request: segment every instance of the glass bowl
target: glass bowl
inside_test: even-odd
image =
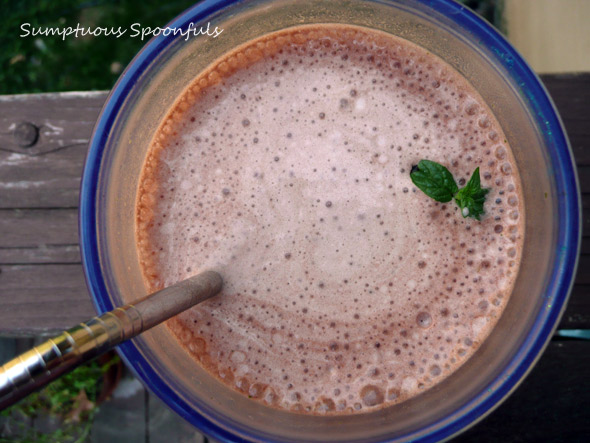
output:
[[[560,119],[543,85],[521,57],[498,32],[471,11],[450,0],[425,1],[249,0],[235,2],[212,0],[197,4],[167,26],[186,29],[191,23],[225,30],[218,38],[163,35],[151,39],[125,70],[107,99],[92,136],[83,175],[80,199],[80,243],[87,284],[99,314],[146,294],[135,246],[135,201],[140,172],[153,134],[175,99],[199,72],[231,48],[264,34],[296,25],[319,23],[346,23],[377,29],[403,37],[433,52],[463,74],[489,105],[503,129],[514,153],[523,184],[526,226],[522,263],[513,294],[498,324],[473,357],[449,377],[426,392],[403,403],[374,412],[349,416],[306,416],[273,409],[251,401],[228,388],[209,375],[182,349],[163,324],[120,346],[120,355],[139,378],[171,408],[209,436],[224,441],[246,440],[267,441],[432,441],[448,438],[470,426],[488,414],[516,388],[540,356],[551,337],[566,304],[576,267],[581,235],[579,189],[572,155]]]

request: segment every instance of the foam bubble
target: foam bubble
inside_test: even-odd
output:
[[[246,357],[247,356],[243,353],[239,351],[235,351],[231,354],[230,358],[233,363],[241,363],[245,361]]]
[[[362,388],[360,394],[362,401],[365,406],[375,406],[383,403],[384,399],[384,395],[381,389],[376,386],[372,385],[367,385]]]
[[[168,321],[168,326],[195,360],[223,383],[261,403],[302,413],[329,414],[361,413],[410,398],[442,380],[464,362],[487,336],[508,297],[498,297],[494,288],[509,292],[517,271],[524,230],[524,209],[514,158],[493,115],[465,80],[431,54],[402,41],[355,28],[322,25],[270,36],[228,55],[198,78],[158,131],[142,176],[137,206],[139,256],[150,287],[155,290],[206,269],[218,269],[224,277],[224,293]],[[408,173],[422,157],[445,163],[464,185],[476,166],[480,166],[484,184],[491,189],[482,220],[464,219],[453,204],[438,204],[416,190]]]
[[[507,153],[506,149],[502,146],[498,146],[495,151],[495,155],[498,160],[503,160],[506,158],[507,154]]]
[[[262,397],[266,390],[268,386],[262,383],[254,383],[249,387],[248,391],[248,395],[253,398],[258,398]]]
[[[409,393],[412,393],[416,391],[418,387],[418,382],[415,378],[411,377],[407,377],[403,379],[401,387],[402,391]]]
[[[416,322],[419,327],[424,328],[429,328],[432,324],[432,318],[430,314],[428,312],[422,311],[416,316]]]

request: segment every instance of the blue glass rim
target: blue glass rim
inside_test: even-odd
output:
[[[545,309],[540,312],[518,352],[490,386],[483,390],[468,403],[426,428],[400,438],[415,441],[437,441],[448,438],[475,424],[499,405],[518,385],[540,356],[552,335],[566,304],[576,270],[581,238],[581,209],[578,180],[571,150],[560,119],[550,98],[540,80],[524,60],[499,32],[469,9],[453,0],[414,0],[419,4],[439,13],[455,23],[458,29],[474,38],[494,56],[493,61],[510,75],[526,98],[531,112],[543,126],[542,136],[553,166],[558,215],[561,221],[557,234],[556,264],[545,293]],[[100,314],[116,308],[108,297],[105,279],[101,271],[97,231],[98,183],[106,142],[113,128],[118,111],[132,92],[135,84],[148,70],[151,64],[165,48],[172,44],[174,37],[161,35],[151,39],[136,56],[123,73],[107,98],[92,134],[81,182],[79,209],[79,225],[81,256],[86,280],[94,305]],[[267,441],[262,435],[247,435],[240,429],[241,437],[228,431],[197,412],[162,380],[133,342],[129,341],[119,346],[119,353],[126,364],[145,385],[177,413],[206,434],[221,441],[248,441],[252,439]],[[228,0],[206,0],[180,14],[167,26],[186,29],[190,23],[206,22],[207,18],[237,1]],[[381,0],[380,3],[396,5],[396,0]]]

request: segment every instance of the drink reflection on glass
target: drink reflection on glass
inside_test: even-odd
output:
[[[204,433],[222,441],[429,441],[450,438],[488,414],[517,387],[540,355],[561,315],[573,280],[580,237],[579,195],[571,153],[558,117],[540,82],[523,60],[495,30],[455,1],[247,0],[229,4],[224,0],[199,2],[168,25],[177,28],[206,23],[225,31],[217,38],[160,36],[149,42],[125,71],[106,103],[93,135],[82,181],[80,208],[81,251],[90,291],[100,313],[129,302],[149,291],[210,267],[224,275],[225,292],[215,300],[121,346],[121,355],[152,391]],[[436,201],[429,187],[441,177],[448,201]],[[434,164],[435,175],[417,185]]]
[[[144,276],[153,291],[210,268],[222,273],[225,282],[222,295],[182,314],[167,324],[182,345],[212,376],[252,399],[274,407],[308,414],[346,414],[367,412],[412,398],[442,381],[472,356],[491,331],[507,303],[518,271],[524,234],[523,199],[518,171],[510,148],[492,112],[466,79],[441,59],[409,41],[365,28],[341,25],[315,25],[287,29],[255,39],[222,56],[194,80],[179,97],[155,134],[142,174],[137,204],[137,237]],[[488,189],[481,219],[467,217],[453,202],[439,204],[414,187],[409,172],[423,159],[435,160],[451,170],[460,187],[466,186],[474,169],[479,168],[482,186]]]

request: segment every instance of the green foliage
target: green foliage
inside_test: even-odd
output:
[[[94,417],[98,411],[96,403],[100,393],[103,374],[113,365],[119,362],[119,358],[115,357],[103,365],[93,361],[82,366],[56,380],[41,390],[30,395],[11,407],[0,412],[4,425],[0,429],[0,443],[15,442],[81,442],[88,436]],[[41,416],[50,416],[62,421],[60,428],[52,432],[44,434],[26,425],[27,419],[34,419]]]
[[[31,27],[75,27],[79,22],[82,27],[129,28],[134,23],[152,27],[163,26],[183,11],[199,1],[196,0],[0,0],[0,94],[51,92],[75,90],[110,90],[123,69],[147,42],[137,38],[129,37],[130,32],[118,39],[113,36],[66,37],[65,42],[60,36],[38,37],[18,37],[23,33],[20,28],[23,23],[30,23]],[[462,2],[498,26],[502,0],[462,0]]]
[[[463,217],[472,217],[478,220],[480,219],[480,215],[484,215],[484,205],[486,196],[490,189],[481,188],[480,181],[479,166],[473,173],[467,185],[458,192],[455,197],[456,202],[462,210]]]
[[[413,166],[411,172],[410,176],[413,183],[428,196],[439,202],[445,203],[451,201],[453,197],[458,191],[458,187],[452,175],[447,168],[442,165],[435,162],[423,159],[419,162],[417,166]]]
[[[183,11],[194,4],[196,0],[172,0],[164,2],[160,0],[91,0],[49,0],[33,1],[3,0],[0,9],[0,50],[0,94],[26,93],[75,90],[96,90],[112,88],[121,71],[148,41],[129,37],[130,32],[118,39],[113,36],[66,37],[64,41],[61,36],[19,37],[23,32],[20,27],[24,23],[30,23],[30,27],[75,27],[79,22],[82,27],[128,28],[134,23],[152,27],[163,26]]]
[[[490,189],[481,188],[480,181],[479,167],[475,169],[469,181],[464,188],[459,189],[450,171],[444,166],[438,163],[428,160],[423,159],[416,165],[412,166],[410,176],[412,183],[428,196],[439,202],[445,203],[450,201],[454,198],[461,211],[464,218],[471,217],[480,220],[480,216],[485,213],[484,208],[485,198]]]
[[[473,10],[499,29],[502,29],[501,17],[504,5],[504,0],[458,0],[463,4]]]

